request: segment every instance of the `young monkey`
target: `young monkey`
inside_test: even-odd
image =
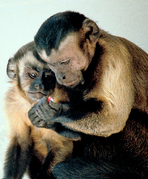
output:
[[[49,129],[39,128],[33,126],[28,118],[28,112],[31,108],[34,103],[38,102],[44,96],[48,96],[53,93],[56,84],[55,77],[51,70],[48,67],[45,62],[42,61],[36,52],[34,42],[30,42],[19,49],[14,56],[15,57],[9,59],[7,67],[7,76],[11,79],[11,85],[10,89],[6,92],[5,99],[5,111],[10,127],[10,142],[6,154],[6,158],[4,168],[4,179],[18,179],[22,178],[24,173],[27,171],[31,179],[36,178],[52,178],[51,170],[53,166],[62,161],[72,153],[73,147],[73,142],[59,135],[54,131]]]

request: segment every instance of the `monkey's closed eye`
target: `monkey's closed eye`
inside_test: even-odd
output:
[[[65,65],[70,63],[70,59],[66,59],[62,61],[61,60],[60,65],[64,65],[63,64]]]
[[[36,73],[28,73],[29,77],[33,79],[37,77],[39,75]]]

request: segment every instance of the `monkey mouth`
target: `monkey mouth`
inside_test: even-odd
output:
[[[29,92],[29,97],[33,99],[37,99],[36,100],[40,99],[45,96],[47,95],[47,94],[40,92]]]
[[[64,86],[73,88],[73,87],[77,86],[80,82],[80,79],[77,79],[71,82],[63,83]]]

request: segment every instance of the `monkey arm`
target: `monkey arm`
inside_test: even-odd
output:
[[[100,179],[109,178],[107,179],[116,178],[138,178],[140,179],[142,177],[140,172],[136,169],[134,169],[131,167],[121,165],[112,163],[105,161],[97,160],[92,160],[80,158],[69,158],[68,160],[57,164],[57,165],[53,167],[53,172],[52,172],[55,178],[59,178],[63,179],[67,178],[71,178],[71,175],[73,179],[82,178],[89,178],[94,179],[98,178]]]
[[[82,101],[78,101],[76,105],[66,115],[62,115],[59,117],[54,119],[55,122],[60,122],[64,126],[72,130],[87,134],[92,135],[107,137],[115,133],[122,131],[125,126],[132,108],[133,107],[135,92],[131,76],[132,76],[130,63],[127,62],[125,56],[123,60],[119,63],[119,57],[115,59],[116,67],[113,66],[113,63],[109,63],[109,65],[105,67],[104,72],[101,79],[99,83],[97,81],[95,87],[91,88],[89,92],[84,95]],[[109,61],[113,61],[113,59],[109,59]]]
[[[124,128],[126,124],[125,124],[128,118],[128,114],[126,117],[121,114],[123,113],[115,113],[114,110],[111,114],[107,108],[100,109],[100,111],[85,111],[84,108],[87,109],[87,107],[84,107],[88,104],[87,103],[83,103],[86,105],[83,105],[79,106],[79,110],[71,110],[67,112],[67,114],[59,116],[60,117],[52,118],[51,120],[47,120],[46,126],[50,126],[51,124],[51,122],[55,122],[53,126],[52,124],[52,128],[54,128],[55,124],[56,123],[56,124],[60,123],[62,128],[64,125],[64,127],[74,131],[87,134],[92,135],[107,137],[114,133],[116,133],[120,132]],[[57,131],[57,129],[55,126],[55,130]],[[93,107],[93,102],[92,105]],[[83,111],[82,109],[83,107]]]
[[[41,127],[50,128],[56,131],[60,134],[67,137],[72,138],[77,138],[77,135],[82,133],[99,136],[104,136],[106,137],[114,133],[116,133],[120,131],[124,128],[126,120],[128,119],[128,114],[128,113],[125,108],[125,112],[127,116],[123,116],[121,115],[125,115],[124,112],[120,111],[120,109],[109,109],[111,108],[109,104],[106,104],[95,99],[89,99],[85,101],[78,102],[75,106],[71,108],[64,104],[57,104],[52,102],[49,104],[47,103],[46,98],[43,98],[38,105],[34,105],[32,109],[29,112],[29,117],[34,125]],[[123,122],[122,119],[126,119]]]
[[[126,59],[126,55],[122,61],[120,55],[112,59],[109,55],[101,60],[108,60],[108,64],[104,68],[104,74],[103,72],[100,82],[96,81],[95,86],[89,88],[87,93],[83,96],[83,100],[79,100],[75,102],[74,106],[70,106],[70,109],[65,110],[65,104],[56,104],[52,102],[48,105],[47,101],[45,100],[40,103],[32,108],[29,112],[29,117],[34,125],[40,127],[44,127],[56,129],[54,124],[59,124],[63,127],[71,130],[76,132],[105,137],[111,136],[109,135],[120,132],[125,126],[130,113],[133,106],[135,93],[134,89],[131,76],[132,76],[130,63]],[[115,62],[116,68],[114,65]]]
[[[111,136],[109,135],[120,132],[125,126],[130,113],[133,106],[134,100],[134,88],[132,84],[129,64],[126,64],[126,59],[121,63],[117,63],[115,69],[112,64],[108,64],[111,66],[106,66],[106,68],[101,81],[94,86],[87,94],[83,96],[83,100],[78,100],[73,106],[69,106],[64,104],[57,104],[51,101],[48,105],[46,98],[43,98],[40,103],[32,108],[29,112],[29,117],[34,125],[40,127],[55,128],[55,124],[59,123],[64,127],[76,132],[105,137]]]
[[[94,88],[87,94],[83,98],[83,100],[78,100],[73,106],[69,106],[65,104],[50,102],[48,105],[46,97],[42,99],[39,104],[35,105],[29,112],[29,117],[34,125],[41,127],[51,128],[59,133],[62,131],[61,135],[64,134],[65,128],[75,132],[82,133],[99,136],[106,137],[110,136],[112,134],[120,132],[125,126],[133,105],[134,98],[134,92],[129,74],[124,71],[127,68],[120,68],[120,73],[116,75],[112,74],[114,71],[113,66],[111,71],[106,70],[106,73],[103,78],[100,84]],[[117,68],[116,71],[119,71]],[[121,65],[118,66],[121,67]]]

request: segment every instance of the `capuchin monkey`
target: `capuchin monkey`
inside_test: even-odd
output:
[[[73,142],[68,139],[61,136],[52,130],[48,129],[38,128],[32,125],[28,117],[28,112],[32,105],[40,100],[43,96],[47,96],[53,93],[55,87],[56,81],[55,77],[53,73],[46,64],[46,63],[41,60],[36,51],[34,42],[31,42],[20,48],[16,53],[13,58],[9,59],[7,67],[7,74],[10,79],[11,87],[6,93],[5,98],[5,110],[8,120],[10,127],[10,142],[6,154],[6,158],[4,168],[4,179],[21,179],[27,170],[31,179],[53,178],[51,171],[53,166],[59,162],[63,161],[67,157],[71,154],[73,147]]]
[[[79,136],[82,140],[74,142],[73,157],[54,166],[53,171],[54,176],[61,179],[68,178],[97,178],[104,179],[135,178],[144,179],[148,178],[148,54],[131,42],[123,38],[111,35],[98,27],[96,23],[82,14],[69,11],[56,14],[51,17],[44,22],[39,29],[35,37],[36,48],[39,55],[48,65],[55,74],[57,82],[61,88],[65,88],[65,90],[68,95],[69,102],[62,103],[57,101],[55,97],[51,95],[54,101],[47,102],[47,97],[43,97],[39,104],[35,104],[29,112],[29,117],[33,125],[44,128],[48,128],[54,130],[61,135],[71,138],[73,132],[79,134],[72,137],[75,138]],[[67,135],[66,131],[67,129],[72,130]]]

